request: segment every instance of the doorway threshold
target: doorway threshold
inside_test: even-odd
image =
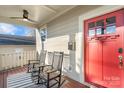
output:
[[[82,84],[84,84],[91,88],[106,88],[106,87],[93,83],[85,82]]]

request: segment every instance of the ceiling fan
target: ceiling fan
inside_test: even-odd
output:
[[[28,11],[24,9],[23,12],[23,16],[21,17],[10,17],[11,19],[15,19],[24,21],[36,24],[38,22],[36,21],[35,21],[31,19],[30,20],[28,14],[29,16],[29,12]]]

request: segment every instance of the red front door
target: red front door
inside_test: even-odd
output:
[[[121,10],[110,13],[94,18],[87,20],[84,22],[85,32],[85,56],[85,80],[90,83],[93,83],[101,85],[107,87],[124,87],[124,79],[123,81],[124,75],[124,68],[123,64],[124,50],[124,13],[123,9]]]

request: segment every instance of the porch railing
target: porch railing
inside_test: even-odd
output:
[[[28,64],[28,60],[31,60],[36,59],[36,51],[22,51],[24,52],[14,53],[0,53],[0,71],[3,70],[10,69],[16,67],[22,66]]]

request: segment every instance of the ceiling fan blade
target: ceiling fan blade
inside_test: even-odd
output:
[[[15,19],[23,19],[23,17],[10,17],[8,18]]]
[[[38,22],[34,20],[28,18],[28,14],[29,14],[27,10],[23,10],[23,17],[9,17],[9,18],[18,20],[23,21],[29,22],[35,24],[39,23]]]
[[[29,22],[37,24],[38,22],[34,20],[31,19],[27,19]]]

